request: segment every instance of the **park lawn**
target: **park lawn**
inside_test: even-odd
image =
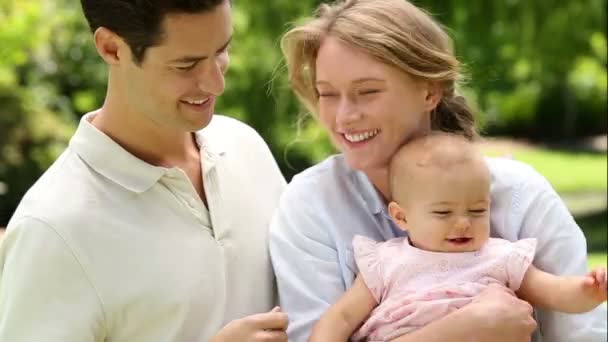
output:
[[[594,192],[601,191],[606,191],[608,188],[608,156],[604,153],[577,152],[553,150],[542,147],[523,145],[515,145],[508,147],[495,148],[490,142],[487,146],[482,145],[482,149],[486,155],[493,156],[501,156],[508,155],[515,159],[526,163],[532,166],[545,177],[546,177],[558,193],[562,194],[590,191]]]
[[[591,269],[595,267],[602,266],[606,267],[608,264],[607,257],[608,259],[608,254],[606,253],[589,253],[588,256],[588,263],[589,269]]]
[[[539,149],[522,150],[514,151],[513,157],[531,165],[540,173],[545,176],[557,191],[558,193],[563,194],[575,192],[592,191],[606,191],[608,188],[607,174],[608,168],[608,159],[606,154],[582,153],[554,151],[539,148]]]

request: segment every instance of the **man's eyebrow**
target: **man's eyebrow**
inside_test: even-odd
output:
[[[187,63],[196,62],[204,60],[208,58],[208,56],[184,56],[170,61],[169,63]],[[215,52],[222,52],[227,49],[227,48],[230,44],[232,39],[232,35],[226,43]]]

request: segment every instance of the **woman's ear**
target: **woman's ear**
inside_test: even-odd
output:
[[[389,214],[398,227],[404,231],[407,231],[408,229],[407,221],[405,212],[401,206],[396,202],[395,203],[394,201],[389,203],[388,208]]]
[[[94,41],[96,49],[98,53],[106,63],[110,65],[114,65],[119,64],[120,60],[122,56],[121,49],[124,50],[124,45],[126,45],[122,39],[116,34],[112,31],[104,27],[100,27],[95,30],[94,35]]]
[[[426,82],[426,87],[424,103],[427,110],[432,111],[436,109],[443,96],[443,90],[441,86],[438,82]]]

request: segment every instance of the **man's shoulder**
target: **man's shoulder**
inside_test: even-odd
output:
[[[230,137],[225,137],[235,139],[233,138],[252,137],[259,138],[260,136],[258,132],[252,127],[246,123],[235,118],[219,114],[214,114],[212,119],[207,126],[200,130],[201,133],[221,137],[229,133]]]
[[[233,151],[240,155],[250,153],[256,154],[269,152],[269,148],[267,143],[255,129],[244,122],[234,118],[222,115],[215,114],[209,124],[196,133],[208,144],[207,148],[211,147],[216,150],[227,151]]]
[[[86,216],[90,211],[90,198],[94,197],[99,188],[95,182],[96,174],[84,165],[74,165],[83,163],[80,159],[76,157],[68,150],[62,154],[32,186],[23,197],[11,219],[7,228],[25,225],[22,223],[34,223],[51,227],[66,227],[81,224]]]

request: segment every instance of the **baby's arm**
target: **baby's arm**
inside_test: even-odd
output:
[[[368,316],[377,305],[376,301],[367,287],[361,275],[358,275],[352,287],[345,292],[343,296],[326,311],[315,325],[312,332],[309,342],[347,341],[353,333]]]
[[[517,292],[518,296],[535,306],[549,310],[570,313],[581,313],[589,311],[607,300],[607,292],[606,267],[597,268],[585,276],[558,276],[542,271],[532,265],[531,264],[524,277],[520,288]]]

